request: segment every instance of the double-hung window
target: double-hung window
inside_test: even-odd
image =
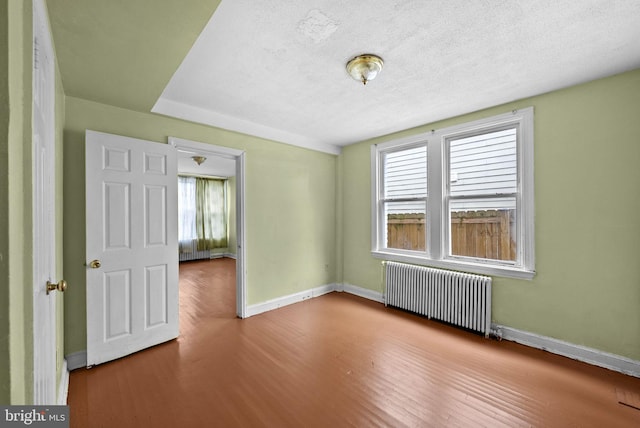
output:
[[[532,279],[534,272],[533,169],[533,107],[494,117],[372,146],[372,254],[379,258],[494,275]]]

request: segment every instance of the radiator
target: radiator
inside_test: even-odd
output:
[[[181,241],[179,245],[179,260],[180,262],[184,261],[204,259],[211,259],[211,251],[207,250],[197,251],[197,242],[198,241],[194,240],[190,243]]]
[[[491,322],[491,277],[482,276],[393,262],[384,262],[386,287],[385,304],[468,329],[483,333],[485,337],[489,337]]]

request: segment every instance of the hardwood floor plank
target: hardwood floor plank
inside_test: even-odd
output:
[[[72,427],[407,427],[571,427],[640,427],[640,411],[619,403],[620,391],[625,391],[623,399],[640,394],[640,380],[510,342],[497,342],[344,293],[333,293],[243,320],[235,318],[235,263],[231,259],[184,263],[180,268],[180,338],[94,368],[73,371],[70,376],[69,399]]]

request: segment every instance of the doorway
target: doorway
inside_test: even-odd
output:
[[[236,305],[235,309],[236,315],[240,318],[246,318],[246,286],[245,281],[246,277],[244,219],[244,151],[202,143],[178,138],[170,137],[169,144],[177,149],[178,173],[184,173],[198,175],[225,177],[233,176],[235,184],[232,189],[235,196],[235,215],[230,219],[229,224],[235,223],[235,242],[231,241],[228,253],[235,254],[235,279]],[[224,266],[220,266],[224,271],[229,269],[228,263]],[[194,159],[194,157],[201,157],[201,159]]]

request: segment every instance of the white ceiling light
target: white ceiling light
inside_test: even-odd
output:
[[[369,81],[374,79],[381,70],[383,66],[383,60],[379,56],[371,54],[362,54],[352,59],[346,64],[346,68],[349,74],[356,80],[360,81],[365,85]]]

